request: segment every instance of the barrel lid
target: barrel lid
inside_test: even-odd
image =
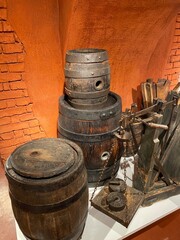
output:
[[[75,149],[69,144],[67,140],[60,139],[46,138],[34,140],[23,145],[17,148],[11,155],[9,160],[10,160],[13,170],[17,173],[25,177],[36,178],[46,178],[61,174],[71,168],[75,161],[77,157],[77,153]]]

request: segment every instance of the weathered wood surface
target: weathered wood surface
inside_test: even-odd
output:
[[[92,49],[79,49],[71,50],[67,51],[66,55],[65,76],[65,93],[67,96],[67,101],[74,107],[84,109],[92,109],[95,107],[101,108],[107,100],[110,86],[110,68],[108,60],[108,55],[106,50],[100,49]]]
[[[142,203],[144,198],[144,194],[137,190],[128,186],[127,185],[126,195],[125,195],[127,200],[126,205],[126,206],[123,210],[117,211],[112,211],[109,207],[106,200],[109,193],[109,189],[108,185],[107,185],[103,187],[103,188],[95,197],[92,201],[92,206],[112,218],[116,221],[120,223],[126,227],[128,227],[129,224],[139,207]]]
[[[30,239],[47,240],[51,239],[56,240],[62,239],[77,240],[82,233],[86,219],[88,208],[88,199],[87,176],[86,170],[84,166],[83,154],[80,148],[74,143],[68,140],[58,139],[42,139],[34,141],[35,145],[31,146],[31,142],[26,144],[30,150],[27,154],[27,149],[22,149],[25,153],[21,153],[21,146],[18,151],[16,156],[16,151],[11,155],[7,162],[6,169],[6,174],[9,184],[9,189],[14,215],[23,234]],[[26,170],[29,171],[29,177],[19,175],[16,171],[16,164],[12,166],[14,158],[19,156],[20,163],[25,164],[22,169],[24,174],[24,169],[27,161],[24,156],[38,151],[43,154],[31,156],[31,160],[34,160],[34,164]],[[63,172],[58,173],[56,172],[52,173],[51,167],[54,159],[48,156],[56,156],[56,162],[63,162]],[[38,168],[39,172],[43,171],[45,167],[47,173],[49,163],[50,178],[47,175],[39,178],[33,178],[32,170]],[[64,153],[64,150],[73,154],[74,157],[72,166],[67,165],[65,170],[66,161],[63,156],[60,155]],[[46,142],[51,142],[51,144],[47,144],[48,148],[46,150],[47,155],[43,155],[46,144]],[[41,158],[41,168],[39,168],[39,163],[36,164],[36,159],[38,162],[38,158]],[[62,142],[65,149],[59,151]]]
[[[104,108],[100,109],[89,109],[85,110],[73,108],[63,97],[60,98],[59,107],[59,117],[58,128],[59,136],[65,138],[69,139],[75,142],[80,146],[83,151],[85,163],[88,173],[88,183],[97,182],[107,159],[109,158],[108,163],[103,176],[102,181],[108,178],[110,178],[114,167],[114,161],[118,160],[115,170],[117,172],[119,165],[119,160],[122,154],[123,150],[122,143],[114,136],[114,132],[116,132],[119,128],[119,122],[121,115],[121,100],[119,96],[111,92],[108,96],[108,100]]]

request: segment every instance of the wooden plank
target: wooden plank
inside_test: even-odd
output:
[[[126,195],[127,201],[126,206],[123,210],[119,211],[114,211],[110,210],[108,205],[107,204],[106,199],[109,193],[110,193],[109,190],[108,186],[106,185],[95,197],[92,201],[92,206],[112,218],[116,221],[122,224],[123,226],[128,227],[128,226],[139,207],[142,203],[144,199],[144,194],[141,192],[131,187],[127,186]]]
[[[158,140],[160,132],[159,128],[156,129],[148,127],[147,127],[144,135],[142,138],[142,142],[139,150],[140,162],[138,159],[138,162],[135,166],[135,172],[133,181],[133,185],[136,189],[147,192],[150,187],[151,187],[152,181],[152,176],[154,169],[155,161],[154,154],[158,154],[159,140]],[[162,118],[163,116],[160,114],[155,114],[154,117],[154,122],[160,124],[161,124]]]
[[[170,81],[166,79],[158,79],[157,86],[157,98],[164,100],[165,100],[168,94],[170,87]]]

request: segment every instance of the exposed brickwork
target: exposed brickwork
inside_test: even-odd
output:
[[[40,125],[38,119],[34,116],[33,109],[33,104],[29,96],[26,84],[24,77],[25,53],[23,45],[18,38],[16,34],[13,30],[11,26],[7,21],[7,13],[6,0],[0,0],[0,156],[4,162],[14,149],[20,145],[28,141],[46,136],[44,131]]]
[[[179,13],[176,20],[176,26],[175,30],[174,37],[171,49],[167,64],[164,72],[164,77],[171,81],[171,88],[172,88],[176,85],[179,80],[180,82],[180,13]]]

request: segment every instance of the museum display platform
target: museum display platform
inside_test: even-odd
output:
[[[89,211],[84,231],[82,236],[82,240],[120,240],[125,238],[154,223],[159,220],[176,211],[180,208],[180,194],[175,196],[174,196],[164,200],[157,202],[150,206],[146,207],[140,207],[135,214],[132,220],[127,228],[122,225],[114,220],[103,213],[97,210],[93,207],[89,205]],[[128,164],[129,162],[129,166],[127,169],[127,173],[128,179],[127,184],[130,185],[132,184],[131,179],[132,179],[133,169],[132,159],[129,159]],[[17,240],[26,240],[19,228],[17,222],[16,225]],[[95,188],[89,188],[89,197],[90,199]],[[123,173],[121,169],[118,172],[118,177],[123,178]],[[102,187],[99,187],[96,194],[100,191]]]

